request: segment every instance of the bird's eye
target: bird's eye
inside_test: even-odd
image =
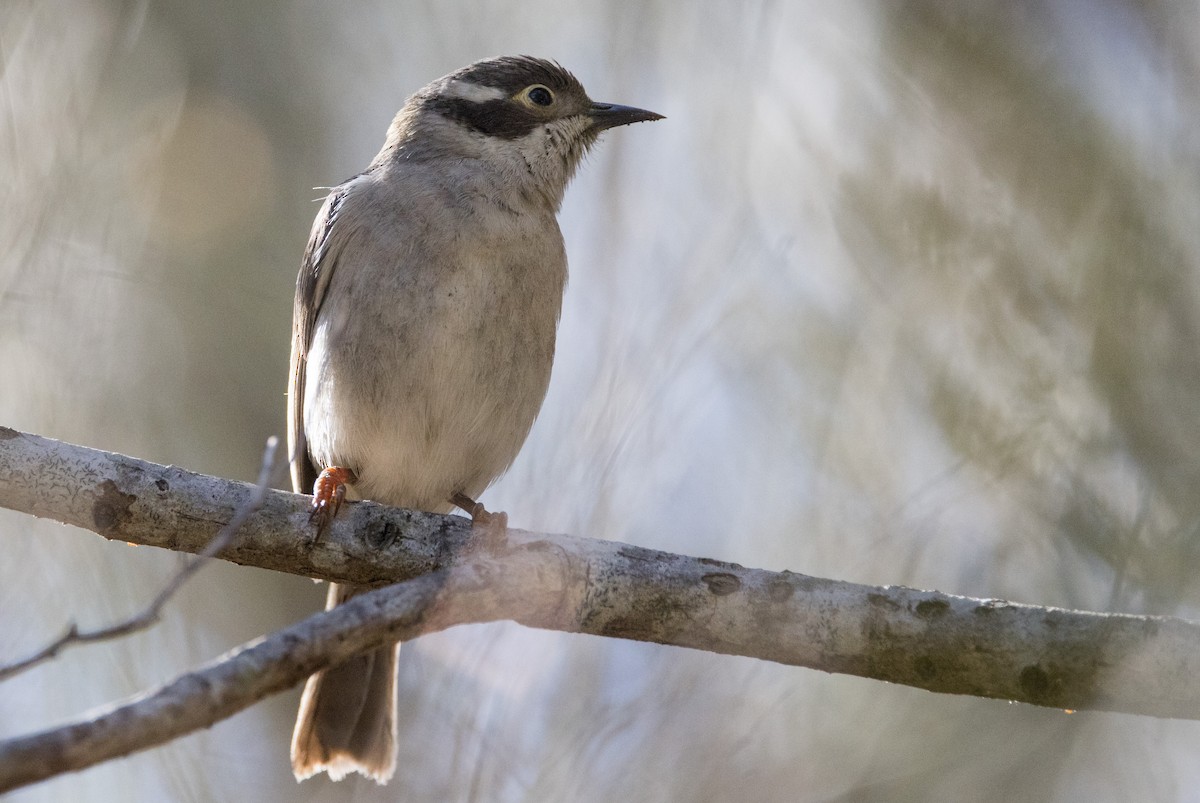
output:
[[[541,85],[536,85],[529,88],[526,92],[526,96],[530,102],[536,105],[544,107],[551,105],[554,99],[553,95],[549,89]]]

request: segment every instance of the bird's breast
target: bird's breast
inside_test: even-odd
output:
[[[474,496],[504,471],[516,456],[541,405],[550,378],[556,327],[567,270],[558,226],[519,225],[520,220],[432,237],[424,226],[425,242],[438,241],[433,249],[413,243],[365,250],[373,261],[335,272],[318,316],[309,353],[305,395],[305,428],[314,459],[325,465],[347,465],[358,473],[357,494],[387,503],[430,510],[448,510],[448,497],[458,490]],[[406,255],[396,265],[383,265],[387,253]]]

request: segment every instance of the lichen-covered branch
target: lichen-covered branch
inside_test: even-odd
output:
[[[0,745],[0,790],[37,779],[21,772],[39,755],[60,772],[159,743],[233,713],[357,651],[462,623],[508,619],[534,627],[670,644],[873,678],[939,692],[998,698],[1067,709],[1093,709],[1200,719],[1200,624],[1178,619],[1079,612],[960,597],[900,587],[874,587],[757,569],[595,539],[510,530],[506,544],[475,543],[466,519],[400,510],[365,502],[347,505],[326,534],[315,544],[306,523],[307,499],[289,493],[270,492],[220,557],[240,563],[342,582],[384,584],[407,581],[286,629],[109,714]],[[254,490],[250,486],[0,428],[0,505],[84,527],[108,538],[199,553]],[[100,755],[82,747],[103,737],[109,746]]]

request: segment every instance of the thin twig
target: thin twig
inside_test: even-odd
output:
[[[273,473],[278,442],[277,436],[270,436],[266,443],[256,484],[251,494],[213,539],[204,551],[186,563],[168,582],[148,606],[139,613],[112,625],[89,631],[80,631],[76,623],[70,623],[62,635],[49,644],[27,657],[6,665],[0,665],[0,682],[36,666],[54,657],[63,649],[72,645],[116,639],[145,629],[157,622],[164,606],[195,573],[229,545],[246,520],[262,506]]]
[[[423,614],[435,603],[450,572],[441,571],[355,597],[347,603],[250,642],[204,666],[187,671],[168,683],[48,730],[0,741],[0,796],[19,787],[151,747],[221,721],[269,695],[300,683],[309,675],[365,649],[377,648],[398,636],[407,637],[449,626],[453,621],[431,621]],[[278,759],[283,763],[286,748],[282,748]]]

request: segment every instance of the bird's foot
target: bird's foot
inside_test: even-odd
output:
[[[507,540],[507,513],[501,511],[495,512],[490,512],[480,503],[461,493],[455,493],[451,499],[452,503],[465,511],[471,516],[473,533],[479,537],[483,546],[490,550],[495,550],[503,546]]]
[[[310,523],[315,523],[317,527],[317,539],[322,535],[340,508],[346,496],[346,485],[356,481],[357,477],[353,470],[344,467],[332,466],[324,469],[315,481],[313,489],[313,500],[309,518]]]

